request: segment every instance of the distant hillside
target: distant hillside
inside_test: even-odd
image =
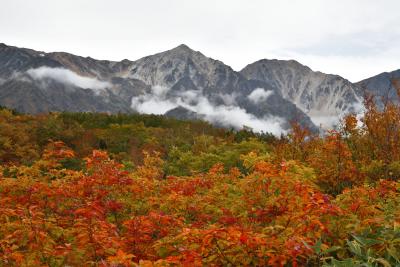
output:
[[[331,75],[313,71],[308,67],[301,64],[296,61],[292,60],[287,61],[283,60],[271,60],[263,59],[245,67],[241,72],[246,78],[250,79],[263,81],[276,87],[280,95],[293,103],[309,116],[316,125],[333,126],[341,116],[350,112],[358,112],[362,104],[362,97],[359,88],[347,80],[337,75]]]
[[[63,52],[48,53],[0,44],[0,105],[15,109],[21,112],[34,114],[55,111],[121,113],[139,113],[165,115],[180,119],[201,119],[221,127],[238,129],[250,128],[257,132],[269,132],[277,136],[286,132],[295,121],[317,133],[318,127],[327,128],[334,127],[342,116],[348,113],[359,113],[362,108],[365,86],[367,91],[379,97],[388,95],[391,99],[397,99],[389,80],[400,76],[400,71],[385,73],[354,84],[339,76],[314,71],[296,61],[270,60],[265,59],[252,63],[238,73],[220,61],[208,57],[184,45],[134,61],[125,59],[119,62],[82,57]]]

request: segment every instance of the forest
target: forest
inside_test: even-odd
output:
[[[337,129],[321,134],[315,134],[293,122],[291,132],[278,138],[266,133],[253,133],[250,128],[239,131],[216,128],[203,121],[180,121],[159,116],[130,114],[58,113],[38,115],[21,114],[5,108],[0,109],[0,266],[281,266],[400,266],[400,106],[389,102],[382,108],[376,106],[372,98],[366,98],[364,115],[350,114],[343,119]]]

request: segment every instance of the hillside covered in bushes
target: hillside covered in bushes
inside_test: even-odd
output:
[[[318,136],[294,123],[289,134],[278,138],[268,134],[255,134],[249,130],[235,131],[215,128],[202,121],[180,121],[152,115],[114,115],[83,113],[52,113],[45,115],[24,115],[5,109],[0,109],[0,266],[400,266],[400,107],[389,103],[382,109],[376,107],[371,100],[366,100],[363,118],[352,115],[345,117],[339,129]]]

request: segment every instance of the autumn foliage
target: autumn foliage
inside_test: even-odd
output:
[[[64,113],[35,116],[19,115],[0,109],[0,266],[400,266],[400,108],[393,103],[381,110],[371,102],[365,102],[366,111],[361,119],[351,115],[345,118],[341,127],[322,136],[294,124],[292,133],[279,139],[263,134],[220,130],[200,122],[181,122],[154,117],[133,115],[69,114]]]

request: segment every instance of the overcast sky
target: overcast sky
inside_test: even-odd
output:
[[[400,69],[400,0],[233,0],[45,0],[0,0],[0,42],[12,45],[47,51],[64,51],[83,56],[89,56],[100,59],[120,60],[126,58],[133,60],[172,48],[180,44],[184,43],[210,57],[220,60],[238,70],[255,61],[264,58],[295,59],[313,69],[328,73],[338,74],[354,82],[385,71]]]

